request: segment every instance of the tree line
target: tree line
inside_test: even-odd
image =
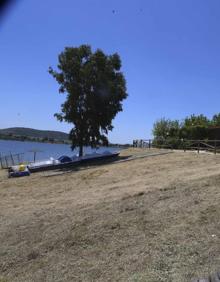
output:
[[[191,140],[220,139],[220,113],[214,115],[211,119],[202,114],[198,115],[192,115],[180,121],[176,119],[174,120],[162,118],[154,123],[153,128],[153,135],[155,141],[168,140],[166,139],[173,140],[179,140],[184,139]]]

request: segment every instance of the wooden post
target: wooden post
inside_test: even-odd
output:
[[[172,142],[171,144],[171,150],[173,151],[174,150],[174,146]]]
[[[12,160],[12,165],[14,165],[14,162],[12,154],[10,151],[11,162]]]
[[[149,150],[151,147],[151,139],[149,139]]]
[[[7,157],[5,157],[6,165],[8,169],[8,166]]]
[[[214,152],[216,155],[216,139],[215,141],[214,145],[215,144]]]
[[[200,150],[200,142],[198,142],[198,154]]]
[[[0,154],[0,160],[1,168],[3,168],[2,160],[1,153]]]

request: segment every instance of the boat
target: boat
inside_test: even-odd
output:
[[[85,164],[93,163],[97,161],[101,161],[111,159],[117,158],[120,152],[116,152],[112,153],[108,151],[106,151],[100,154],[95,152],[96,153],[87,154],[81,157],[79,157],[75,155],[71,157],[67,156],[62,156],[57,159],[50,158],[49,160],[41,161],[29,164],[27,167],[31,173],[50,170],[61,169],[77,166]]]

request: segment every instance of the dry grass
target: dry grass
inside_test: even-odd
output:
[[[220,162],[220,156],[176,152],[171,154],[137,160],[116,164],[102,166],[56,176],[47,177],[46,173],[33,174],[29,177],[17,179],[7,179],[5,173],[0,171],[0,197],[1,201],[0,218],[0,281],[120,281],[189,281],[194,277],[206,275],[210,272],[220,268]],[[140,150],[127,150],[122,154],[142,154]]]

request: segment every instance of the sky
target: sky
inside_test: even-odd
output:
[[[113,121],[114,129],[109,135],[110,141],[116,143],[131,143],[133,139],[146,139],[152,136],[153,123],[160,118],[181,119],[192,114],[204,114],[210,118],[216,113],[220,112],[220,0],[192,0],[61,0],[46,0],[42,1],[26,0],[17,0],[6,11],[0,19],[0,129],[15,126],[49,130],[70,131],[71,125],[59,122],[53,117],[54,113],[59,112],[61,103],[65,100],[65,94],[58,94],[58,84],[48,72],[49,65],[56,69],[59,53],[66,47],[76,47],[82,44],[90,44],[93,50],[100,48],[107,54],[118,53],[122,61],[122,70],[126,78],[128,97],[123,103],[123,109]]]

